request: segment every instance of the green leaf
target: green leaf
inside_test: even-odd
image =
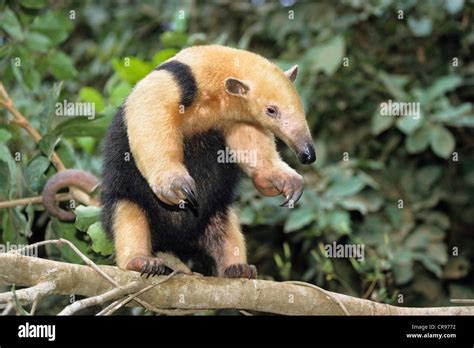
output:
[[[147,75],[152,69],[146,62],[138,58],[134,57],[127,57],[120,60],[116,58],[112,60],[112,64],[115,71],[119,74],[120,78],[128,82],[133,85]]]
[[[430,140],[430,128],[426,126],[419,128],[409,135],[405,140],[405,147],[410,154],[414,154],[419,153],[423,151],[428,147]]]
[[[467,115],[473,112],[472,103],[464,103],[458,106],[451,106],[448,108],[437,112],[431,115],[430,119],[434,121],[447,122],[452,121],[456,119]]]
[[[444,5],[447,11],[451,14],[455,14],[459,12],[463,9],[465,1],[463,0],[450,0],[444,2]]]
[[[102,227],[100,222],[96,222],[88,228],[87,233],[91,238],[92,242],[92,250],[97,253],[99,253],[103,256],[107,256],[112,254],[113,250],[113,244],[111,240],[107,236]]]
[[[431,18],[427,17],[423,17],[419,18],[409,17],[407,23],[408,21],[408,26],[413,33],[416,37],[425,37],[429,35],[431,33],[432,29],[432,22]]]
[[[167,49],[161,50],[158,52],[153,56],[151,65],[153,69],[154,68],[175,55],[178,51],[174,48],[169,48]]]
[[[16,178],[17,170],[16,163],[10,152],[9,148],[5,145],[0,143],[0,163],[3,162],[7,165],[0,165],[0,189],[7,197],[11,198],[15,195],[16,191]]]
[[[374,114],[373,114],[371,122],[371,131],[373,135],[377,135],[381,133],[390,128],[393,124],[395,120],[395,117],[391,116],[385,116],[380,114],[380,110],[378,108]]]
[[[36,32],[31,32],[27,33],[25,44],[30,50],[39,52],[43,53],[47,52],[50,47],[52,47],[52,43],[50,39],[46,36],[40,33]]]
[[[443,77],[442,77],[435,81],[435,83],[426,90],[426,101],[428,102],[434,100],[434,99],[443,95],[447,92],[454,90],[462,84],[462,78],[457,75],[448,75]]]
[[[130,84],[127,82],[123,81],[120,83],[112,89],[110,96],[110,101],[114,107],[118,107],[122,105],[128,95],[130,94],[131,88]]]
[[[42,153],[48,158],[51,156],[55,148],[59,142],[60,140],[58,136],[54,134],[46,134],[39,142],[39,147]]]
[[[308,50],[303,59],[305,60],[305,65],[309,67],[311,74],[316,74],[321,71],[325,72],[326,74],[331,75],[340,67],[345,53],[345,41],[343,35],[339,35],[327,41],[319,44]]]
[[[76,217],[75,224],[76,228],[81,231],[86,232],[91,225],[101,220],[100,219],[102,209],[98,207],[92,206],[81,206],[76,207],[75,212]]]
[[[8,130],[1,128],[0,129],[0,143],[5,143],[9,140],[10,140],[12,136],[10,132]]]
[[[12,214],[11,216],[13,225],[16,231],[22,236],[29,238],[32,236],[32,232],[29,225],[28,221],[24,214],[21,211],[22,208],[18,207],[16,207],[12,209],[11,208]]]
[[[442,174],[442,169],[440,166],[432,165],[428,165],[421,168],[417,171],[415,176],[416,182],[416,188],[427,191],[431,189],[434,184],[441,178]]]
[[[95,149],[96,144],[97,142],[95,138],[91,137],[76,137],[75,140],[79,145],[83,151],[89,154],[93,154]]]
[[[396,284],[399,285],[406,283],[412,279],[414,275],[413,268],[413,254],[410,250],[401,248],[396,251],[397,252],[393,255],[393,259],[391,261],[392,270],[395,278]]]
[[[71,118],[65,121],[60,124],[54,129],[53,133],[57,135],[61,135],[66,137],[89,136],[97,138],[103,137],[111,121],[111,117],[103,117],[97,118],[93,120],[89,120],[84,117],[77,117],[75,118]]]
[[[350,214],[346,211],[338,210],[334,210],[329,213],[327,217],[327,222],[326,222],[332,229],[333,230],[339,234],[344,235],[348,234],[351,232],[350,223]]]
[[[420,111],[420,114],[416,116],[410,115],[402,116],[397,120],[396,124],[398,129],[400,129],[403,133],[407,134],[411,134],[416,130],[421,127],[424,121],[423,119],[423,115]]]
[[[441,278],[442,274],[442,269],[440,265],[436,262],[432,260],[429,256],[424,253],[417,252],[419,253],[414,253],[414,260],[420,261],[426,269],[430,271],[435,274],[438,278]]]
[[[445,235],[444,231],[435,226],[422,225],[412,232],[405,242],[405,246],[413,250],[426,250],[430,244],[435,243],[442,241]]]
[[[41,190],[45,183],[46,179],[44,175],[50,164],[50,160],[46,157],[42,156],[38,156],[30,163],[26,169],[26,177],[32,190],[37,192]]]
[[[95,107],[95,111],[98,113],[102,112],[105,106],[105,103],[101,94],[98,90],[92,87],[82,87],[79,92],[79,96],[80,100],[85,102],[94,103]]]
[[[361,193],[348,197],[347,197],[339,202],[342,207],[347,210],[356,210],[360,212],[363,216],[369,212],[374,212],[380,209],[383,203],[383,198],[376,194],[368,194]]]
[[[160,43],[163,47],[170,48],[182,48],[186,46],[188,38],[186,34],[181,32],[175,32],[167,31],[160,35]]]
[[[431,147],[434,153],[438,156],[446,159],[451,156],[454,150],[455,146],[455,141],[453,136],[449,130],[444,127],[440,126],[434,126],[430,131],[430,141]]]
[[[63,52],[55,50],[48,55],[48,62],[51,73],[59,80],[66,80],[74,77],[77,73],[76,68],[75,70],[74,64],[71,58]]]
[[[30,66],[27,73],[24,78],[25,78],[25,83],[28,88],[32,91],[38,91],[40,88],[41,80],[41,76],[34,66]]]
[[[397,100],[404,101],[408,100],[410,98],[404,90],[405,86],[409,82],[409,78],[403,75],[389,74],[383,71],[378,71],[377,74],[378,79],[382,82],[384,86],[390,94],[392,96]]]
[[[53,10],[46,11],[39,16],[35,18],[30,28],[35,31],[43,34],[48,37],[51,41],[53,45],[57,45],[64,41],[67,38],[73,27],[73,23],[62,10],[53,11]]]
[[[284,232],[288,233],[293,232],[300,229],[309,224],[315,219],[315,215],[314,211],[310,208],[302,208],[294,210],[290,213],[288,218],[285,223],[284,228]]]
[[[46,3],[46,0],[20,0],[20,4],[24,7],[32,9],[40,9],[44,7]]]
[[[86,255],[89,253],[88,243],[78,238],[76,229],[74,225],[70,223],[63,223],[53,218],[48,226],[48,229],[52,230],[52,237],[57,238],[63,238],[70,241],[72,243],[83,253]],[[61,259],[68,262],[79,264],[83,262],[80,256],[67,245],[61,247],[60,252]]]
[[[15,13],[10,9],[6,7],[0,17],[0,27],[14,39],[16,40],[20,40],[23,38],[23,34],[21,25]]]
[[[366,186],[366,182],[358,176],[352,176],[352,177],[338,181],[334,182],[331,186],[326,192],[326,197],[331,198],[339,198],[353,195],[359,192]]]
[[[39,126],[40,133],[44,135],[50,132],[53,122],[55,115],[56,103],[60,94],[62,87],[62,82],[58,83],[54,83],[53,87],[49,90],[48,95],[46,99],[43,104],[43,108],[40,114],[40,128]]]

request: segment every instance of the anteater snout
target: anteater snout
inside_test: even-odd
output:
[[[305,164],[310,164],[316,161],[316,155],[314,147],[312,143],[308,142],[302,145],[299,149],[298,153],[297,153],[300,163]]]

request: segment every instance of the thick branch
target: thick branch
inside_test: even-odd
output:
[[[142,294],[141,298],[159,309],[173,309],[198,310],[231,308],[280,314],[297,315],[346,315],[339,304],[341,303],[350,315],[474,315],[474,306],[426,308],[411,308],[397,307],[335,293],[316,290],[311,287],[288,283],[281,283],[270,281],[203,277],[178,274],[168,281]],[[15,284],[19,286],[32,286],[46,280],[52,280],[56,283],[55,294],[68,295],[72,293],[85,296],[97,296],[113,289],[113,285],[90,267],[53,261],[14,254],[0,254],[0,284]],[[146,280],[141,278],[137,272],[126,271],[110,266],[99,266],[102,271],[106,273],[118,283],[123,286],[139,280],[148,285],[160,281],[163,277]]]

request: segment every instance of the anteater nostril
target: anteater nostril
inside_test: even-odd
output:
[[[316,154],[313,145],[310,143],[304,145],[304,149],[299,157],[301,163],[304,164],[308,164],[313,163],[316,159]]]

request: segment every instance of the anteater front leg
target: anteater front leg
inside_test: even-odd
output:
[[[275,196],[280,194],[284,196],[285,200],[282,206],[287,206],[292,207],[301,197],[303,190],[303,178],[293,169],[281,159],[277,151],[274,137],[272,133],[257,126],[243,123],[239,123],[225,129],[226,142],[232,151],[240,151],[247,154],[247,158],[252,160],[237,163],[243,171],[251,178],[254,185],[260,193],[266,196]]]
[[[151,276],[163,274],[169,272],[169,268],[165,266],[163,259],[151,256],[151,242],[150,231],[147,217],[137,205],[128,201],[123,200],[118,202],[115,209],[113,226],[116,257],[117,264],[120,268],[139,272],[143,275]]]

